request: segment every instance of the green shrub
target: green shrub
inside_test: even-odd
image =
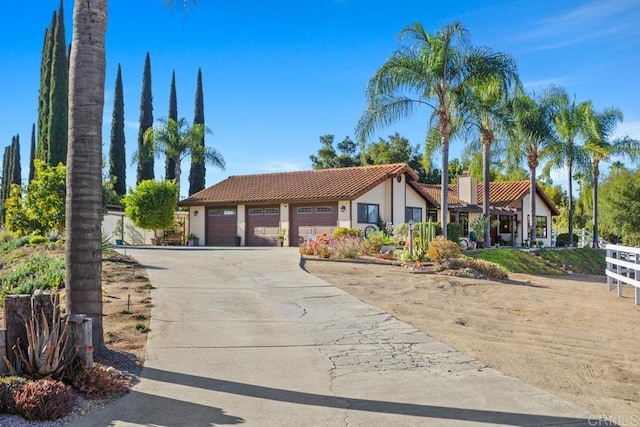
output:
[[[364,250],[365,254],[372,256],[379,254],[383,245],[394,245],[393,237],[388,236],[382,231],[378,231],[373,233],[367,238],[363,241]]]
[[[9,240],[1,244],[0,245],[0,253],[4,253],[26,245],[29,243],[29,236],[24,236],[16,239],[10,240]]]
[[[431,261],[438,262],[447,259],[461,257],[460,248],[457,242],[453,242],[448,240],[444,238],[444,236],[440,235],[430,242],[427,255]]]
[[[2,231],[4,230],[0,231],[0,243],[5,243],[13,240],[17,237],[13,234],[7,231]]]
[[[454,242],[458,242],[459,241],[461,237],[462,229],[461,225],[458,223],[453,222],[447,224],[447,240]]]
[[[447,270],[460,270],[467,269],[479,273],[480,276],[498,279],[508,279],[508,274],[502,267],[497,264],[486,261],[480,259],[476,259],[464,256],[459,257],[461,258],[452,258],[441,261],[439,266],[437,266],[434,270],[438,271]]]
[[[569,240],[569,234],[567,233],[561,233],[563,234],[558,234],[556,241],[556,246],[561,247],[563,247],[568,246]],[[573,237],[573,246],[577,246],[577,245],[579,238],[574,232]]]
[[[354,228],[338,227],[333,233],[334,238],[339,240],[344,239],[348,237],[359,238],[362,236],[362,232],[363,231],[358,228]]]
[[[34,235],[29,238],[29,244],[33,245],[42,244],[48,242],[48,239],[45,237],[41,235]]]
[[[14,392],[20,387],[31,381],[23,377],[13,375],[11,376],[0,377],[0,413],[17,414],[14,397]]]
[[[49,379],[43,379],[31,382],[15,390],[14,395],[14,399],[17,411],[21,415],[28,420],[56,420],[70,414],[75,404],[75,397],[71,391],[71,388],[60,381]]]

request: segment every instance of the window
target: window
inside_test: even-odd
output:
[[[358,223],[377,224],[378,220],[379,212],[379,204],[370,204],[358,203],[357,207],[358,217]]]
[[[435,209],[428,209],[427,211],[426,220],[428,221],[430,220],[434,222],[437,222],[437,210]]]
[[[297,209],[297,213],[300,214],[311,214],[313,211],[314,210],[310,207],[298,207]]]
[[[221,209],[217,208],[219,209],[210,209],[208,215],[211,216],[235,216],[236,214],[236,210],[234,209]]]
[[[499,218],[500,223],[499,230],[500,233],[511,233],[513,229],[513,226],[512,217],[508,215],[500,215]]]
[[[544,238],[548,237],[547,236],[547,217],[545,216],[537,216],[536,219],[536,233],[537,237]]]
[[[548,230],[547,225],[547,217],[545,216],[536,216],[536,237],[539,238],[546,238],[548,237],[547,230]],[[527,218],[529,224],[530,222],[530,216],[528,214]],[[526,234],[529,235],[528,230],[526,230]]]
[[[249,209],[249,215],[253,216],[262,215],[263,215],[263,209],[259,208],[251,208],[253,209]]]
[[[413,221],[414,223],[423,221],[422,220],[422,208],[410,207],[406,207],[405,210],[405,222]]]
[[[279,208],[265,208],[264,210],[264,214],[267,215],[279,215],[280,211]]]
[[[316,208],[316,213],[330,213],[332,212],[332,208],[329,206],[322,206]]]

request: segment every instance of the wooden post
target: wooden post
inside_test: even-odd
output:
[[[8,374],[8,370],[5,363],[4,362],[4,357],[7,357],[6,344],[6,330],[2,329],[0,329],[0,360],[1,358],[0,365],[0,376],[4,376]]]
[[[10,295],[4,297],[4,315],[6,331],[6,347],[7,357],[12,366],[16,366],[17,358],[14,351],[19,345],[26,354],[28,345],[27,341],[26,326],[31,317],[31,295]]]
[[[42,314],[43,312],[50,327],[53,325],[54,310],[59,308],[59,294],[40,290],[35,292],[34,293],[32,298],[33,310],[33,315],[36,316],[37,324],[41,325]]]
[[[92,325],[91,319],[82,314],[68,315],[69,338],[73,346],[77,346],[78,350],[77,356],[80,360],[87,368],[91,368],[93,364]]]

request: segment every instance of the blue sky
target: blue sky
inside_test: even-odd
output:
[[[617,133],[640,138],[639,66],[640,60],[640,0],[556,1],[552,0],[524,1],[494,0],[485,1],[375,0],[241,0],[233,1],[203,0],[185,15],[178,8],[168,8],[162,0],[110,0],[107,34],[107,70],[103,141],[105,156],[108,152],[115,73],[120,62],[123,72],[128,160],[136,149],[143,61],[147,51],[151,54],[154,118],[167,117],[171,71],[176,70],[179,116],[193,120],[196,76],[199,67],[203,71],[206,124],[215,134],[207,136],[207,144],[219,149],[227,163],[225,172],[207,168],[207,186],[232,175],[310,169],[309,156],[317,151],[321,134],[335,134],[338,141],[353,134],[354,127],[365,106],[365,86],[375,71],[397,48],[397,33],[410,23],[421,22],[429,32],[457,19],[469,29],[473,43],[506,52],[516,57],[522,81],[529,90],[540,90],[551,84],[564,86],[580,100],[592,99],[597,110],[616,105],[626,116]],[[21,135],[23,170],[26,177],[31,123],[36,122],[40,64],[43,35],[60,0],[25,0],[3,4],[6,20],[0,28],[0,148],[10,144],[12,134]],[[416,145],[424,140],[430,111],[424,110],[380,133],[383,138],[397,131]],[[64,0],[68,43],[71,39],[73,0]],[[127,186],[135,185],[135,166],[128,167]],[[457,140],[451,151],[458,156],[464,144]],[[157,159],[156,177],[161,177],[164,160]],[[183,191],[187,190],[188,165],[185,161]]]

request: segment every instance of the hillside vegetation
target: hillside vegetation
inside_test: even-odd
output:
[[[514,249],[490,249],[479,251],[470,255],[471,257],[495,263],[501,266],[510,273],[561,275],[569,272],[574,273],[604,275],[606,265],[605,260],[605,252],[600,250],[581,248],[565,248],[561,249],[544,249],[529,251]]]

